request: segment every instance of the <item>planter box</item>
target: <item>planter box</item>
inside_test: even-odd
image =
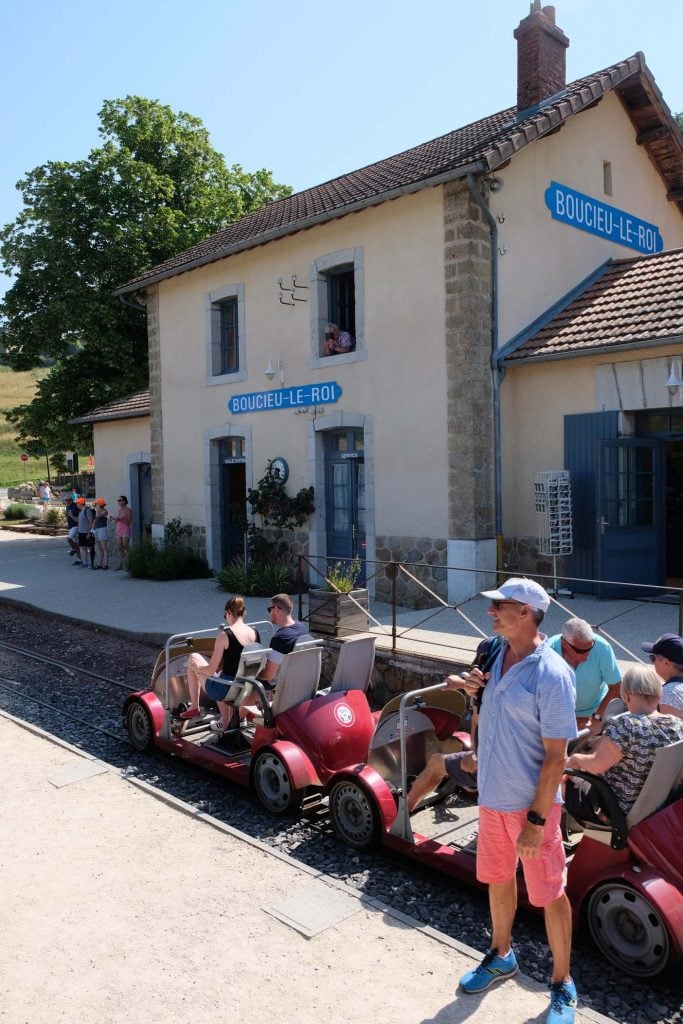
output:
[[[342,638],[348,637],[357,632],[367,632],[369,624],[368,610],[369,606],[369,597],[367,589],[352,590],[351,595],[314,589],[309,592],[309,626],[312,632]],[[362,606],[362,610],[351,600],[350,596]]]

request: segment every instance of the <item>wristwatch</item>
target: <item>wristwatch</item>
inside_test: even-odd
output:
[[[527,814],[527,821],[532,824],[538,826],[544,826],[546,822],[546,818],[541,817],[536,811],[530,810]]]
[[[602,720],[602,716],[598,713],[594,713],[591,718],[595,721],[601,722]]]

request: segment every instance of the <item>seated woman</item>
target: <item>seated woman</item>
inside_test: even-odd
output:
[[[211,730],[222,733],[229,727],[232,715],[232,705],[224,703],[220,698],[206,690],[206,683],[207,677],[219,675],[230,681],[234,679],[244,647],[249,644],[261,642],[258,632],[243,621],[246,610],[244,599],[240,596],[235,596],[226,602],[224,614],[228,626],[219,629],[209,663],[201,654],[193,653],[188,658],[187,673],[190,701],[188,709],[180,715],[181,719],[192,719],[201,715],[200,698],[203,681],[206,695],[218,700],[220,712],[220,720],[210,724]]]
[[[606,721],[603,730],[591,753],[574,753],[567,758],[565,767],[603,776],[613,791],[620,808],[626,816],[634,804],[647,778],[659,748],[683,739],[683,721],[672,716],[660,714],[657,709],[662,693],[662,681],[651,666],[638,665],[626,670],[621,685],[621,696],[628,709],[625,713]],[[576,820],[604,824],[607,820],[598,795],[590,781],[576,778],[568,778],[565,789],[565,807]]]

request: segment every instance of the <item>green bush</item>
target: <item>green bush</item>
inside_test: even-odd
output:
[[[4,509],[4,516],[6,520],[12,520],[19,521],[28,519],[32,520],[37,518],[39,514],[39,510],[32,505],[12,502]]]
[[[29,505],[19,505],[18,502],[12,502],[5,510],[5,519],[28,519],[27,510],[32,507]]]
[[[208,578],[212,575],[205,559],[194,552],[178,544],[167,544],[158,548],[152,541],[145,541],[130,548],[126,560],[126,568],[132,577],[160,580]]]
[[[282,567],[270,564],[264,565],[251,565],[246,573],[240,560],[236,560],[225,567],[217,574],[215,578],[220,588],[226,591],[247,596],[268,596],[285,590],[288,576],[287,570]]]
[[[46,513],[44,518],[44,522],[49,525],[63,525],[65,522],[65,515],[62,509],[56,508],[49,508]]]

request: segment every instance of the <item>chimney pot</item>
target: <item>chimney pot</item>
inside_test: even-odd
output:
[[[540,0],[535,0],[528,16],[522,20],[513,34],[517,42],[517,110],[521,111],[538,104],[544,99],[562,90],[566,84],[566,50],[570,41],[555,22],[555,6],[540,7]]]

